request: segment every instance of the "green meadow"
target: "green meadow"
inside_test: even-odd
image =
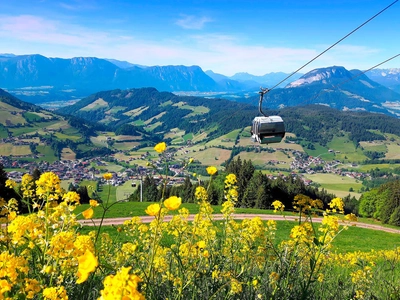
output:
[[[349,226],[347,230],[343,230],[338,236],[333,243],[334,246],[333,251],[342,253],[347,252],[361,251],[382,250],[389,250],[400,246],[400,234],[390,233],[382,231],[362,228],[355,226]],[[109,218],[141,216],[145,216],[145,209],[152,203],[144,202],[123,202],[114,204],[104,217]],[[276,244],[288,238],[291,230],[297,223],[293,221],[277,221]],[[246,209],[236,209],[236,213],[269,214],[274,214],[272,210]],[[185,203],[181,206],[188,209],[190,213],[195,214],[199,212],[199,207],[197,204]],[[82,219],[81,212],[88,208],[90,205],[79,205],[74,212],[78,215],[78,219]],[[118,235],[116,227],[106,226],[103,230],[114,236]],[[100,206],[93,209],[95,212],[93,218],[101,218],[103,210]],[[222,206],[213,206],[214,213],[220,213]],[[82,229],[86,232],[95,229],[89,226]],[[171,214],[177,214],[176,210],[171,212]],[[286,212],[289,216],[294,214]],[[218,223],[223,221],[214,221]]]

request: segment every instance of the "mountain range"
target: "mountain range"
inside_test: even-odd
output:
[[[199,66],[147,66],[137,65],[124,61],[91,57],[79,57],[68,59],[50,58],[39,55],[24,55],[0,54],[0,87],[23,100],[33,103],[40,103],[61,100],[78,100],[100,91],[149,87],[162,91],[194,93],[209,97],[221,97],[256,105],[258,101],[258,90],[260,86],[265,87],[274,86],[290,74],[279,72],[257,76],[246,73],[238,73],[230,77],[209,70],[204,72]],[[272,109],[305,104],[322,104],[341,110],[360,110],[383,113],[398,117],[400,109],[400,69],[376,69],[364,73],[359,70],[347,70],[343,67],[334,66],[312,70],[305,74],[296,73],[269,93],[265,96],[265,105]]]
[[[288,84],[283,89],[275,89],[265,95],[265,105],[274,109],[283,107],[313,104],[318,104],[325,105],[340,110],[365,111],[388,114],[396,117],[400,116],[400,94],[391,89],[380,84],[370,79],[361,70],[347,70],[343,67],[337,66],[316,69],[309,72],[298,79]],[[249,98],[244,102],[254,103],[258,98]]]

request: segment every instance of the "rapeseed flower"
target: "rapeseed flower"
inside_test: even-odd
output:
[[[166,150],[167,146],[165,142],[160,142],[162,143],[158,143],[154,148],[155,151],[159,153],[163,153]]]
[[[64,287],[65,286],[60,286],[56,287],[49,287],[44,289],[43,291],[43,295],[44,299],[49,300],[67,300],[68,298],[67,292]]]
[[[277,200],[276,199],[273,203],[272,201],[272,205],[274,208],[274,212],[277,212],[279,209],[279,211],[283,211],[285,207],[285,206],[281,201]]]
[[[99,204],[98,201],[92,199],[89,201],[89,205],[92,207],[96,207],[100,205]]]
[[[90,273],[94,272],[98,265],[98,261],[96,256],[90,251],[86,250],[83,256],[78,257],[78,262],[79,262],[77,275],[79,279],[75,282],[79,284],[85,282],[90,274]]]
[[[113,178],[113,174],[111,173],[107,173],[103,174],[103,179],[107,180],[111,180]]]
[[[333,212],[336,212],[336,208],[341,213],[345,212],[344,211],[344,203],[342,199],[337,197],[335,198],[333,198],[329,204],[329,205]]]
[[[165,207],[169,210],[175,210],[179,208],[182,202],[181,198],[176,196],[172,196],[170,197],[164,201],[164,203]]]
[[[36,195],[43,199],[44,199],[46,196],[48,200],[57,200],[62,192],[60,184],[60,180],[58,176],[52,172],[44,172],[36,182]]]
[[[142,280],[136,275],[129,274],[131,267],[123,267],[114,275],[110,275],[104,278],[104,288],[101,292],[101,296],[98,300],[106,300],[123,299],[130,300],[128,299],[140,300],[144,300],[145,298],[137,289],[139,284]]]
[[[93,217],[94,213],[93,208],[91,207],[82,212],[83,217],[86,219],[91,219]]]
[[[213,166],[210,166],[206,168],[207,173],[212,176],[213,175],[214,175],[218,172],[217,168]]]
[[[156,203],[157,204],[153,204],[149,205],[145,211],[149,216],[157,216],[159,213],[161,208],[160,205]]]

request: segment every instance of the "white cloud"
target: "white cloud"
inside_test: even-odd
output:
[[[185,15],[180,19],[178,20],[174,23],[181,27],[187,29],[197,29],[195,30],[203,29],[204,25],[207,23],[212,22],[212,19],[211,19],[207,17],[198,17],[191,15]]]
[[[228,76],[238,72],[248,72],[255,75],[263,75],[267,73],[282,71],[287,73],[292,72],[313,58],[327,47],[320,46],[311,48],[293,48],[277,47],[272,45],[246,45],[243,40],[235,36],[224,34],[191,35],[150,40],[139,39],[130,33],[122,31],[116,32],[111,31],[97,30],[69,23],[28,15],[13,16],[0,16],[0,37],[3,41],[2,52],[12,52],[16,54],[38,53],[46,56],[66,58],[80,56],[94,56],[102,58],[113,58],[143,65],[199,65],[204,71],[209,69]],[[325,54],[315,62],[300,72],[304,72],[319,67],[325,67],[333,65],[340,65],[350,68],[366,69],[379,62],[377,55],[378,50],[365,47],[346,45],[341,45]],[[371,66],[363,66],[367,63]]]

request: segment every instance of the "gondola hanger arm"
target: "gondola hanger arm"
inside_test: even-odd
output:
[[[265,94],[267,93],[271,90],[267,88],[264,88],[260,87],[260,91],[259,92],[260,96],[259,103],[259,110],[260,114],[264,115],[262,116],[268,117],[262,110],[262,103],[264,95]]]

